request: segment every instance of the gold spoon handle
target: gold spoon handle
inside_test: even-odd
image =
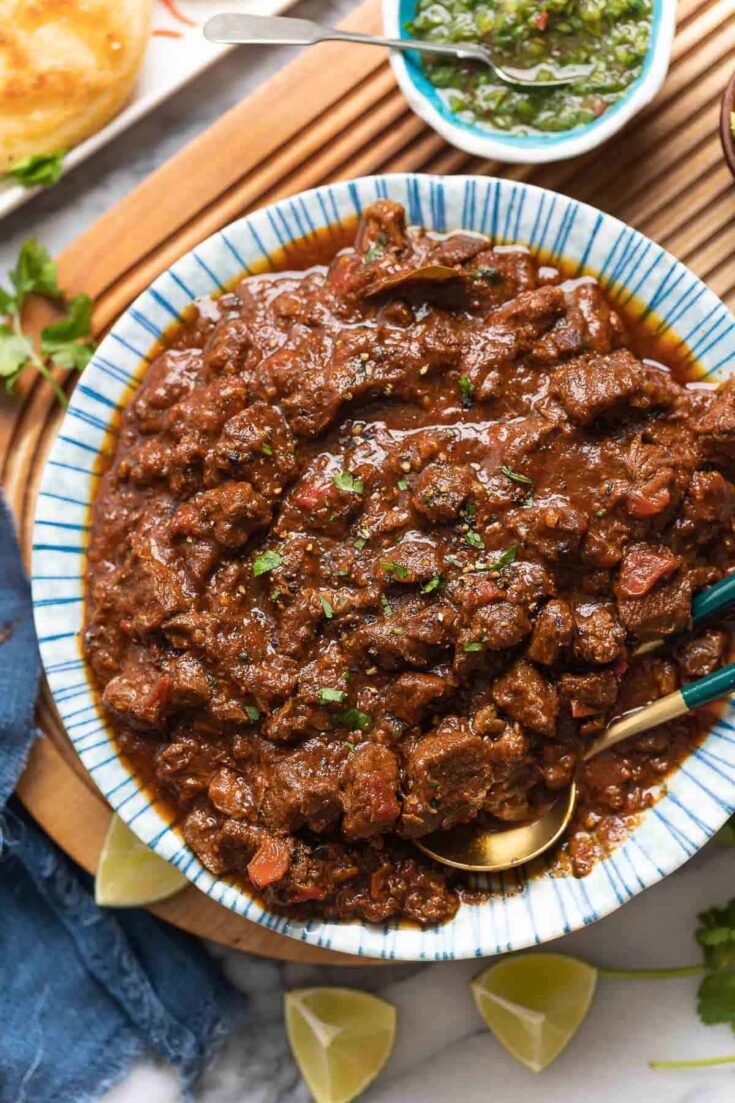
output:
[[[633,712],[610,725],[587,749],[584,755],[585,761],[623,741],[657,726],[668,722],[686,713],[689,709],[681,691],[678,690],[652,703]]]

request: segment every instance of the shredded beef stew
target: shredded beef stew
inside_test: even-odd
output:
[[[651,357],[651,335],[626,323],[592,277],[570,279],[518,247],[494,247],[482,236],[407,230],[402,207],[382,200],[365,213],[352,246],[305,270],[251,275],[217,301],[203,301],[157,356],[123,415],[94,509],[87,582],[86,652],[122,750],[181,825],[185,839],[210,872],[244,880],[276,911],[379,922],[396,916],[429,925],[451,919],[464,886],[459,875],[427,861],[411,842],[439,828],[472,821],[501,827],[534,817],[576,775],[583,799],[565,851],[578,876],[623,833],[626,818],[654,800],[666,775],[699,736],[696,720],[682,720],[581,766],[581,749],[614,717],[722,664],[729,640],[723,631],[688,634],[691,596],[734,566],[735,382],[714,388],[688,381]],[[664,650],[633,658],[637,643],[670,634],[678,638]]]

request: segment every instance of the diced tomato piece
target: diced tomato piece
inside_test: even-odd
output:
[[[480,577],[478,581],[464,603],[465,607],[468,611],[473,611],[481,607],[494,602],[506,600],[505,594],[495,583],[492,579]]]
[[[310,511],[319,509],[324,507],[330,497],[332,488],[330,484],[306,482],[301,486],[296,488],[293,494],[292,499],[293,503],[301,509]]]
[[[290,850],[287,844],[284,840],[273,837],[268,837],[263,842],[249,863],[247,869],[248,875],[251,881],[256,888],[262,889],[283,879],[289,868],[291,859]]]
[[[631,516],[642,518],[658,515],[670,505],[671,495],[668,487],[664,487],[651,493],[641,490],[633,490],[627,497],[626,503],[628,511]]]
[[[322,889],[315,885],[311,886],[306,886],[291,896],[291,902],[296,903],[305,902],[311,900],[323,900],[327,895],[326,890]]]
[[[573,699],[570,704],[572,717],[577,719],[589,717],[598,714],[600,710],[577,699]]]
[[[628,597],[644,596],[660,579],[672,573],[678,568],[680,561],[669,549],[662,547],[657,549],[642,545],[632,547],[625,557],[619,573],[619,590],[622,595]]]

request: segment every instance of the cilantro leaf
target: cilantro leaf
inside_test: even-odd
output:
[[[725,908],[712,908],[698,915],[701,925],[696,934],[697,940],[703,949],[706,968],[715,970],[735,968],[735,898]]]
[[[393,561],[381,561],[381,568],[387,573],[393,574],[396,579],[405,580],[409,574],[408,568],[401,564]]]
[[[420,590],[421,594],[428,594],[438,589],[442,584],[443,579],[441,575],[436,575],[425,583],[421,585]]]
[[[15,180],[26,188],[41,187],[48,187],[57,183],[61,176],[63,168],[63,162],[66,152],[65,150],[59,150],[49,154],[39,154],[26,157],[17,162],[7,171],[6,176]]]
[[[496,268],[484,266],[475,267],[470,270],[470,275],[472,279],[481,281],[491,285],[496,285],[502,282],[502,273]]]
[[[251,706],[245,706],[245,711],[249,719],[253,722],[259,721],[261,715],[260,711],[257,707]]]
[[[92,301],[88,295],[79,294],[71,301],[69,312],[65,318],[44,328],[41,334],[41,351],[44,356],[51,359],[54,364],[62,368],[82,370],[93,356],[94,344],[90,339],[92,316]]]
[[[358,495],[362,494],[364,490],[364,484],[363,480],[354,476],[350,473],[343,470],[333,476],[332,482],[338,489]]]
[[[346,711],[334,714],[334,720],[337,724],[342,725],[351,730],[365,732],[369,731],[372,726],[372,715],[355,708],[351,708]]]
[[[33,355],[33,347],[31,341],[23,335],[15,332],[10,326],[0,324],[0,378],[5,380],[6,387],[10,392],[17,377]]]
[[[467,375],[463,373],[459,378],[458,384],[462,397],[464,406],[469,406],[472,401],[474,394],[474,386]]]
[[[515,561],[520,545],[515,543],[492,562],[492,569],[497,569],[511,564]]]
[[[485,546],[483,541],[480,535],[473,531],[471,531],[465,534],[465,542],[471,547],[477,550],[484,550]]]
[[[345,691],[335,689],[327,687],[319,688],[318,694],[319,698],[322,702],[332,702],[341,703],[345,701],[347,695]]]
[[[484,646],[482,642],[467,642],[463,644],[463,650],[466,652],[478,652],[482,651]]]
[[[390,617],[393,613],[393,609],[386,594],[382,593],[380,598],[381,604],[385,613],[385,615]]]
[[[273,550],[267,550],[257,557],[254,561],[252,567],[253,576],[256,577],[274,570],[281,566],[283,562],[283,557]]]
[[[33,239],[29,239],[22,245],[15,268],[8,274],[16,292],[14,307],[19,312],[27,296],[33,292],[52,299],[59,299],[63,297],[57,282],[57,268],[46,248]]]
[[[405,479],[398,480],[397,486],[400,490],[404,491],[408,489],[409,485]]]
[[[530,478],[520,473],[516,472],[512,469],[506,466],[501,466],[501,472],[509,479],[518,483],[529,485],[533,485],[533,480]]]
[[[375,243],[370,246],[365,255],[365,263],[369,263],[385,254],[386,248],[388,244],[388,237],[382,230],[378,235]]]
[[[708,1025],[722,1023],[730,1023],[735,1029],[735,972],[714,972],[708,974],[703,980],[700,986],[698,996],[698,1014],[703,1023]]]
[[[324,612],[324,614],[327,620],[331,620],[334,614],[333,609],[329,601],[324,597],[320,594],[319,599],[321,604]]]

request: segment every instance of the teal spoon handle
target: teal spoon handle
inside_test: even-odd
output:
[[[710,703],[735,692],[735,663],[728,665],[685,686],[644,707],[637,709],[611,724],[587,750],[584,756],[586,760],[619,743],[659,725],[667,723],[694,709]]]
[[[689,684],[682,687],[680,691],[688,710],[703,706],[735,692],[735,662],[713,672]]]
[[[693,598],[691,607],[693,627],[698,627],[703,621],[727,608],[735,603],[735,573],[727,576],[698,594]]]

